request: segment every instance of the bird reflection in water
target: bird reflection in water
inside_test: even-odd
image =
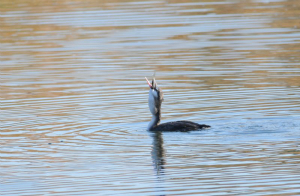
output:
[[[154,167],[157,173],[157,175],[159,175],[163,174],[164,167],[165,163],[163,143],[162,133],[160,132],[154,132],[152,133],[151,133],[153,140],[152,155],[152,159]]]
[[[165,153],[163,145],[163,141],[162,132],[158,132],[160,131],[156,132],[150,132],[151,135],[153,139],[153,143],[151,155],[155,173],[157,178],[157,184],[156,188],[157,188],[160,196],[165,195],[164,193],[163,195],[164,189],[164,187],[162,187],[164,180],[163,175],[164,177]]]

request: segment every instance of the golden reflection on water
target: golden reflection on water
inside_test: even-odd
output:
[[[125,195],[201,194],[214,195],[225,192],[231,195],[292,194],[299,194],[299,105],[300,87],[299,44],[300,39],[298,10],[300,6],[300,1],[256,0],[234,1],[92,1],[28,1],[24,0],[8,1],[0,1],[0,47],[0,80],[1,137],[0,164],[4,195],[37,194]],[[212,129],[196,133],[150,134],[145,131],[150,117],[147,104],[147,85],[143,78],[152,75],[156,70],[157,82],[164,91],[163,120],[190,120],[212,125]]]

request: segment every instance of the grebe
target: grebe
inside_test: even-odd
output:
[[[152,83],[150,83],[146,77],[145,77],[148,84],[150,88],[149,93],[148,103],[150,111],[152,114],[152,119],[150,122],[148,126],[148,130],[151,131],[178,131],[185,132],[189,131],[198,130],[211,127],[208,125],[203,124],[199,124],[189,121],[177,121],[160,124],[159,125],[161,118],[161,105],[163,100],[163,94],[161,90],[157,85],[155,78],[152,79]]]

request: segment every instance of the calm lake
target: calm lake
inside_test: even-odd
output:
[[[0,193],[5,196],[28,195],[194,195],[300,195],[300,0],[171,0],[167,1],[87,0],[36,1],[22,0],[1,0],[0,6]],[[162,122],[185,120],[211,125],[210,129],[186,133],[153,133],[146,131],[151,115],[148,106],[148,86],[144,77],[152,78],[154,72],[158,84],[165,94],[162,109]]]

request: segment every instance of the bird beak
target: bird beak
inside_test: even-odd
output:
[[[153,87],[146,77],[145,78],[150,88],[153,89]]]

